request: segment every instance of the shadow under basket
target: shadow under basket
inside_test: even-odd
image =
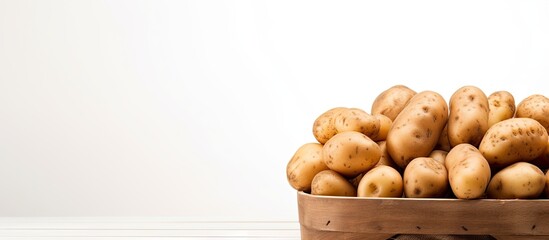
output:
[[[506,200],[488,199],[467,200],[435,198],[370,198],[348,197],[322,196],[313,195],[303,192],[297,192],[299,219],[302,239],[399,239],[398,235],[415,236],[422,236],[433,235],[472,237],[486,236],[490,239],[504,240],[511,239],[549,239],[549,199],[524,200],[510,199]]]

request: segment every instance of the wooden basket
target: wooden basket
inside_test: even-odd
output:
[[[490,235],[499,240],[514,239],[549,239],[549,199],[523,200],[503,200],[489,199],[469,200],[447,199],[393,198],[370,198],[319,196],[298,192],[298,207],[302,239],[387,239],[397,234],[461,235]]]

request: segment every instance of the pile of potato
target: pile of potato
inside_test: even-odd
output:
[[[287,180],[294,189],[317,195],[370,197],[396,197],[429,198],[440,197],[466,199],[490,198],[505,199],[520,199],[543,198],[549,196],[549,173],[545,173],[549,167],[549,98],[538,94],[529,96],[516,105],[513,95],[506,91],[497,91],[488,96],[476,86],[465,86],[454,92],[448,104],[440,94],[432,91],[417,92],[403,85],[396,85],[387,89],[375,98],[371,108],[371,115],[362,109],[341,107],[330,109],[318,116],[313,125],[313,134],[318,142],[307,143],[299,147],[287,165]]]

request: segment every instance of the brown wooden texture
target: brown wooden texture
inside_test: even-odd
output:
[[[301,240],[331,240],[335,239],[352,240],[381,240],[388,239],[394,235],[392,234],[387,234],[365,233],[342,232],[334,231],[320,231],[308,228],[302,225],[301,228]]]
[[[492,236],[498,240],[545,240],[549,239],[549,236],[520,236],[513,235],[509,236]]]
[[[352,233],[359,237],[365,234],[380,234],[380,236],[399,234],[438,234],[461,235],[491,235],[501,239],[549,239],[549,200],[545,199],[529,200],[506,200],[484,199],[475,200],[441,199],[381,198],[338,197],[322,196],[316,196],[298,191],[298,202],[299,218],[303,236],[315,234],[316,238],[305,237],[302,239],[320,239],[321,234],[325,234],[326,239],[345,233],[349,237],[341,239],[354,239]]]

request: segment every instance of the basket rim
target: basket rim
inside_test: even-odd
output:
[[[432,201],[451,202],[472,201],[495,202],[549,202],[549,199],[538,198],[534,199],[491,199],[487,198],[473,199],[468,199],[446,198],[409,198],[403,197],[399,198],[393,197],[361,197],[337,196],[315,195],[302,191],[297,191],[297,194],[306,197],[324,199],[331,199],[354,200],[362,201],[375,200],[380,200],[403,201]]]

